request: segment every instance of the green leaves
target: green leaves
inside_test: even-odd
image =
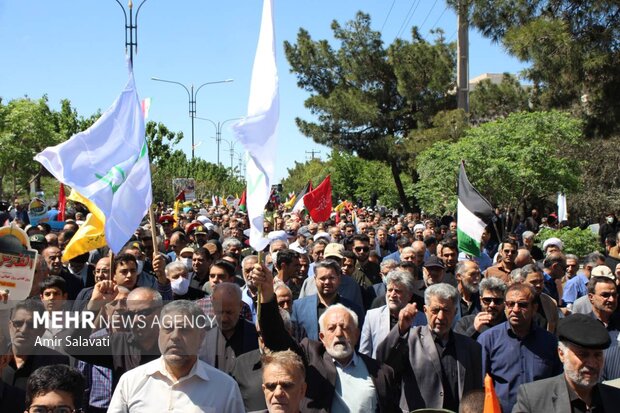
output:
[[[468,176],[474,186],[494,205],[515,206],[525,199],[552,195],[559,191],[569,193],[579,190],[580,163],[569,155],[581,144],[581,123],[567,113],[553,112],[514,113],[503,119],[466,130],[464,138],[454,143],[446,142],[437,143],[418,156],[418,171],[421,179],[415,186],[415,192],[421,206],[426,212],[440,214],[456,211],[456,183],[460,159],[465,160]]]

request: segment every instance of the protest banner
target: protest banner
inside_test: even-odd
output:
[[[195,178],[175,178],[172,180],[173,186],[173,194],[178,195],[183,190],[185,197],[185,201],[192,201],[196,199],[195,190]]]
[[[13,223],[0,229],[0,291],[8,293],[10,300],[22,300],[28,297],[30,293],[37,263],[37,251],[31,248],[29,240],[26,232]]]

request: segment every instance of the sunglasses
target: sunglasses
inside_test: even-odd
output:
[[[504,298],[498,297],[483,297],[481,298],[482,302],[486,305],[491,305],[489,304],[494,303],[496,305],[501,305],[505,302]]]
[[[354,247],[354,250],[357,252],[367,252],[371,249],[368,247]]]
[[[510,309],[514,308],[515,305],[517,305],[519,309],[526,309],[528,308],[530,303],[526,301],[521,301],[517,302],[511,301],[506,301],[506,306]]]
[[[295,385],[295,383],[293,382],[268,382],[264,384],[265,388],[272,392],[275,391],[278,385],[282,387],[285,391],[291,390]]]
[[[23,320],[11,320],[11,322],[14,328],[20,329],[21,328],[25,325],[30,329],[34,329],[34,323],[33,321],[27,322]]]

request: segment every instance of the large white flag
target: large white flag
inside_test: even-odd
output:
[[[558,207],[558,223],[568,220],[567,206],[566,197],[563,193],[558,193],[557,205]]]
[[[54,177],[93,202],[105,215],[105,234],[107,242],[114,253],[118,253],[134,232],[147,212],[152,202],[151,179],[148,151],[145,136],[144,116],[135,87],[133,74],[130,70],[129,79],[123,91],[108,110],[88,129],[75,135],[65,142],[53,147],[47,148],[35,157]]]
[[[268,245],[269,240],[263,236],[263,230],[264,208],[269,199],[271,186],[273,183],[275,170],[276,136],[279,117],[279,102],[278,77],[275,56],[275,40],[274,33],[272,0],[264,0],[260,33],[253,69],[252,75],[247,117],[233,126],[237,138],[248,152],[250,156],[247,165],[246,179],[247,183],[247,208],[250,221],[250,244],[257,252],[262,250]]]

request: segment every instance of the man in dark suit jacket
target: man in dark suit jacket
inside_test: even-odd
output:
[[[377,353],[377,359],[390,365],[402,379],[402,392],[400,404],[401,409],[408,411],[425,408],[444,408],[454,411],[458,411],[459,402],[462,396],[469,391],[482,388],[482,371],[481,346],[470,338],[453,332],[451,328],[455,316],[459,298],[457,289],[444,283],[430,285],[425,291],[425,302],[424,311],[428,321],[428,326],[410,327],[412,321],[418,312],[416,304],[409,304],[401,310],[398,322],[379,346]]]
[[[557,331],[559,340],[558,347],[558,354],[564,366],[564,373],[554,377],[525,384],[519,387],[517,401],[512,410],[513,413],[543,412],[556,413],[588,411],[605,412],[617,411],[620,400],[620,389],[599,383],[604,364],[604,350],[611,344],[611,340],[604,325],[599,321],[583,314],[574,314],[560,320]]]
[[[294,301],[291,319],[298,338],[303,338],[301,332],[305,331],[306,336],[312,340],[319,340],[319,328],[318,321],[320,316],[328,306],[338,303],[352,310],[357,314],[359,325],[363,324],[364,313],[362,309],[351,301],[343,297],[338,294],[338,289],[340,285],[342,274],[337,262],[332,260],[326,260],[316,264],[314,280],[316,284],[317,294],[304,297]]]
[[[273,278],[266,267],[257,264],[251,273],[256,285],[261,285],[262,290],[261,313],[259,324],[266,347],[273,351],[282,351],[290,348],[305,359],[308,367],[306,376],[307,386],[306,396],[302,404],[302,412],[331,412],[333,407],[348,408],[354,411],[383,412],[398,412],[397,395],[397,386],[392,369],[364,355],[355,352],[354,348],[359,338],[359,329],[353,312],[340,304],[336,304],[325,311],[320,321],[322,325],[320,336],[321,341],[315,341],[304,338],[299,345],[286,331],[277,309],[273,291]],[[365,375],[353,375],[365,371]],[[352,380],[357,381],[352,389]],[[335,388],[338,381],[340,384],[339,389]]]

